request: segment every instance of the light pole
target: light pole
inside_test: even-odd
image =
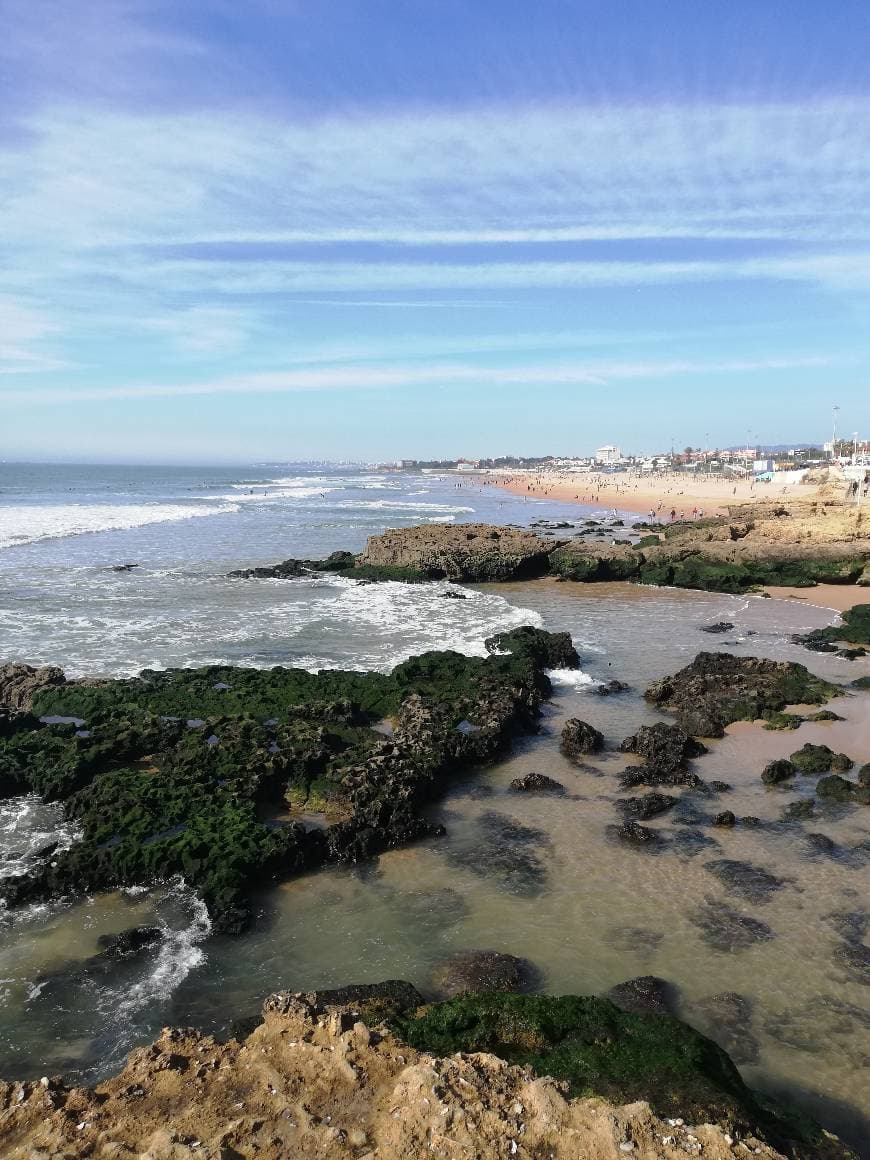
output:
[[[840,406],[835,404],[833,407],[833,429],[832,434],[831,457],[832,463],[835,456],[836,450],[837,416],[840,410]]]

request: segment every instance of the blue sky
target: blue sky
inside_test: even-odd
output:
[[[842,432],[870,435],[870,7],[864,0],[534,0],[44,0],[0,0],[0,457],[207,461],[585,452],[607,440],[632,448],[824,439],[837,402]]]

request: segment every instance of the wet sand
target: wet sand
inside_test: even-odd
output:
[[[780,586],[768,586],[764,590],[772,597],[800,602],[841,612],[847,611],[859,604],[870,604],[870,588],[851,584],[836,585],[832,584],[820,584],[812,588],[799,588]]]

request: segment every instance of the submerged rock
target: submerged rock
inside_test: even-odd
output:
[[[652,975],[643,975],[613,986],[605,996],[623,1011],[645,1014],[660,1015],[675,1015],[678,1007],[678,990],[674,984]]]
[[[602,733],[584,721],[576,718],[568,720],[562,730],[560,748],[562,753],[575,763],[582,764],[582,757],[598,752],[604,747],[604,738]]]
[[[764,869],[742,861],[731,859],[719,859],[704,864],[704,868],[717,877],[728,890],[742,898],[755,903],[763,903],[768,901],[770,896],[785,885],[785,881]]]
[[[434,968],[431,978],[432,988],[439,998],[449,999],[464,995],[484,993],[516,993],[534,988],[540,981],[539,972],[528,960],[509,954],[488,950],[468,950],[455,953]]]
[[[605,829],[607,833],[620,841],[639,846],[654,847],[661,844],[663,840],[661,835],[655,830],[645,827],[634,821],[627,821],[619,826],[610,826]]]
[[[733,622],[722,621],[706,625],[699,626],[701,631],[711,634],[723,634],[734,629],[735,626]]]
[[[486,811],[477,819],[475,843],[462,847],[452,846],[445,850],[446,857],[454,864],[483,878],[491,878],[501,889],[523,896],[533,896],[542,892],[546,885],[547,869],[535,847],[544,848],[549,845],[550,838],[544,831],[526,826],[496,811]]]
[[[737,911],[723,902],[709,898],[688,914],[689,921],[699,929],[705,942],[717,951],[728,952],[746,949],[758,943],[768,941],[775,937],[773,930],[765,923],[741,912]]]
[[[702,1029],[727,1052],[738,1065],[758,1062],[760,1051],[758,1039],[752,1032],[752,1003],[747,997],[736,992],[725,992],[705,997],[693,1005],[693,1009],[699,1012]]]

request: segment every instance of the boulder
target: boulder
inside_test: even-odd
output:
[[[641,1014],[664,1015],[675,1015],[678,1007],[678,991],[674,984],[652,975],[645,975],[630,979],[611,988],[607,993],[607,998],[623,1011]]]
[[[509,954],[488,950],[467,950],[455,953],[434,968],[431,978],[432,988],[440,998],[449,999],[464,995],[483,993],[517,993],[532,989],[539,981],[539,973],[528,960]]]
[[[623,825],[608,827],[608,833],[619,840],[631,844],[643,846],[659,843],[662,839],[657,832],[634,821],[626,821]]]
[[[707,752],[706,747],[678,726],[661,722],[651,726],[643,726],[634,734],[624,739],[619,748],[623,752],[635,753],[644,758],[645,766],[640,769],[635,784],[662,785],[698,785],[701,779],[688,771],[688,761]],[[630,771],[625,771],[624,779]]]
[[[798,770],[797,766],[791,761],[787,759],[777,759],[768,763],[764,768],[761,775],[761,779],[765,784],[772,785],[778,784],[793,777],[797,774]]]
[[[589,724],[579,719],[575,718],[567,721],[562,731],[560,748],[562,753],[573,762],[582,764],[582,758],[587,755],[599,752],[604,747],[604,739],[603,734]]]
[[[847,772],[854,764],[846,754],[837,754],[826,745],[815,745],[807,742],[801,749],[791,754],[791,762],[796,766],[800,773],[810,775],[832,771],[837,772]]]
[[[622,681],[613,679],[595,686],[592,691],[599,696],[607,696],[617,694],[629,690],[630,686]]]

